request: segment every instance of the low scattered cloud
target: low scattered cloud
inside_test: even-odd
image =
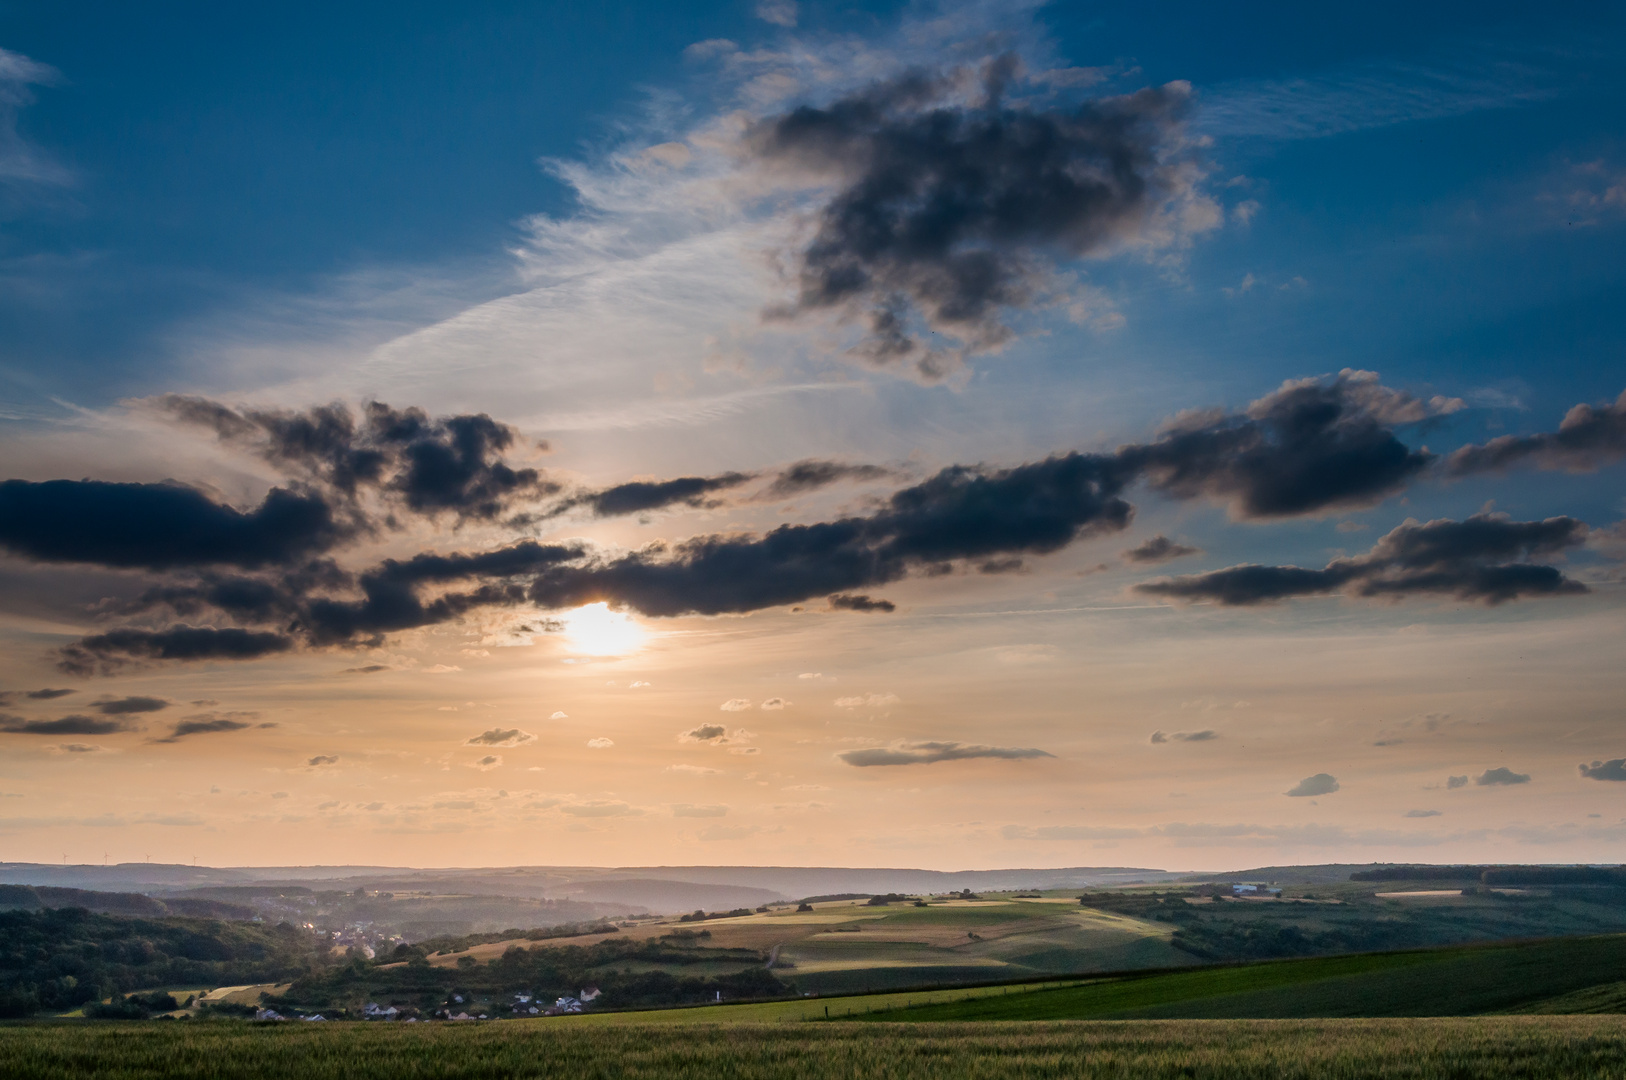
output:
[[[612,748],[615,744],[613,740],[605,737],[597,737],[587,741],[585,746],[597,750]]]
[[[1123,495],[1138,482],[1169,498],[1225,500],[1239,519],[1267,520],[1374,504],[1402,490],[1435,460],[1400,441],[1394,430],[1455,411],[1457,399],[1416,397],[1381,385],[1373,373],[1347,370],[1334,377],[1293,380],[1237,413],[1216,409],[1177,415],[1155,439],[1104,453],[1065,452],[1014,466],[952,465],[870,504],[863,513],[753,533],[713,533],[625,552],[600,551],[581,541],[547,545],[531,539],[476,552],[425,552],[351,572],[323,554],[384,528],[352,495],[367,490],[399,510],[485,521],[534,499],[552,483],[502,464],[501,451],[517,437],[487,417],[432,419],[420,411],[379,408],[359,421],[352,413],[248,413],[203,402],[166,400],[165,407],[258,452],[298,481],[243,511],[173,484],[109,485],[84,480],[0,483],[0,547],[38,563],[86,563],[167,575],[108,614],[146,616],[165,611],[184,621],[158,629],[134,624],[87,636],[61,651],[60,667],[77,674],[109,673],[147,663],[262,659],[305,648],[381,645],[391,634],[457,621],[485,607],[560,609],[599,601],[654,617],[750,612],[829,596],[855,610],[884,610],[871,591],[912,576],[930,578],[958,567],[1003,570],[1085,539],[1127,529],[1134,511]],[[1570,519],[1517,523],[1484,515],[1466,522],[1408,523],[1365,556],[1335,560],[1325,568],[1242,567],[1141,585],[1151,595],[1246,604],[1340,591],[1385,597],[1427,592],[1486,601],[1584,591],[1556,570],[1526,561],[1584,541],[1585,526]],[[802,487],[857,466],[800,462]],[[416,459],[420,447],[450,471],[439,479]],[[84,521],[122,523],[87,530]],[[158,524],[132,532],[135,519]]]
[[[992,759],[1015,760],[1054,757],[1050,753],[1034,748],[1003,747],[955,742],[924,741],[918,742],[899,741],[888,746],[858,749],[840,752],[835,756],[847,765],[861,767],[912,765],[985,758]]]
[[[726,741],[727,730],[723,725],[713,724],[703,724],[681,734],[678,740],[689,742],[719,742]]]
[[[629,816],[641,815],[643,811],[624,802],[614,801],[593,801],[584,803],[566,804],[559,807],[560,812],[571,816],[590,818]]]
[[[832,610],[841,610],[865,613],[893,613],[896,609],[896,605],[890,601],[861,594],[835,594],[829,597],[829,605]]]
[[[1492,439],[1487,444],[1462,447],[1447,458],[1446,467],[1450,474],[1460,476],[1491,471],[1505,471],[1518,465],[1532,465],[1540,469],[1586,472],[1626,458],[1626,390],[1614,402],[1595,405],[1578,404],[1568,412],[1555,432],[1522,436],[1508,435]]]
[[[789,701],[781,697],[770,697],[762,702],[759,707],[763,711],[776,711],[783,710],[791,704]]]
[[[1149,742],[1153,744],[1162,744],[1170,742],[1200,742],[1211,741],[1219,738],[1218,733],[1211,729],[1205,729],[1191,732],[1179,731],[1167,733],[1160,730],[1154,731],[1150,737]]]
[[[711,818],[726,816],[730,808],[725,805],[709,805],[676,804],[672,805],[672,813],[674,817]]]
[[[840,481],[866,482],[883,479],[894,475],[892,470],[877,466],[864,464],[851,464],[822,460],[804,460],[784,468],[756,498],[767,500],[777,500],[807,493]]]
[[[1497,767],[1486,771],[1474,778],[1474,784],[1480,786],[1507,786],[1528,783],[1531,779],[1531,775],[1518,773],[1506,767]]]
[[[76,693],[75,689],[55,688],[45,688],[40,690],[28,691],[23,695],[27,698],[33,700],[55,700]]]
[[[155,408],[177,422],[211,430],[224,444],[255,454],[324,499],[324,506],[357,514],[356,497],[368,491],[388,501],[394,513],[408,512],[432,519],[448,514],[460,521],[494,521],[511,512],[514,505],[559,491],[559,485],[534,468],[514,468],[504,455],[522,443],[516,430],[482,413],[433,418],[418,408],[395,409],[381,402],[367,402],[359,417],[342,403],[302,411],[235,409],[208,399],[169,394],[152,401]]]
[[[227,713],[209,713],[195,714],[185,718],[175,724],[168,736],[152,740],[158,743],[174,743],[188,736],[231,732],[245,730],[252,727],[267,728],[276,727],[274,723],[253,723],[260,718],[259,712],[235,711]]]
[[[122,698],[101,700],[91,706],[105,715],[127,715],[157,712],[170,707],[171,702],[158,698],[142,696],[131,696]]]
[[[719,824],[707,827],[697,834],[697,838],[704,842],[712,842],[744,839],[756,834],[761,831],[761,826],[755,825],[723,826]]]
[[[535,736],[517,728],[492,728],[478,735],[473,736],[466,740],[464,745],[474,745],[498,747],[513,747],[535,740]]]
[[[1230,606],[1254,606],[1290,598],[1340,593],[1374,599],[1398,599],[1418,595],[1437,595],[1494,605],[1525,597],[1574,595],[1589,592],[1587,586],[1564,575],[1559,569],[1525,560],[1556,555],[1587,541],[1588,525],[1568,516],[1520,523],[1500,514],[1482,513],[1461,521],[1441,519],[1422,524],[1411,518],[1380,539],[1366,555],[1331,560],[1324,569],[1249,564],[1135,585],[1138,593],[1182,601],[1208,601]]]
[[[1601,781],[1626,781],[1626,758],[1603,761],[1593,761],[1590,766],[1584,763],[1579,766],[1579,773],[1584,778]]]
[[[316,755],[308,759],[307,766],[312,768],[330,766],[336,764],[339,760],[336,755]]]
[[[392,670],[389,665],[379,664],[372,664],[356,667],[342,669],[340,673],[345,674],[369,674]]]
[[[1311,797],[1329,794],[1340,790],[1340,785],[1336,778],[1326,773],[1319,773],[1304,779],[1284,794],[1290,797]]]
[[[736,488],[756,478],[754,473],[730,472],[710,477],[684,477],[661,481],[632,481],[565,500],[557,509],[561,511],[579,505],[589,506],[596,517],[610,517],[644,513],[679,505],[695,509],[716,507],[722,503],[713,497],[716,492]]]
[[[1465,787],[1469,784],[1469,778],[1466,774],[1459,776],[1448,776],[1446,786],[1448,790],[1453,790]]]
[[[1406,818],[1428,818],[1441,816],[1443,811],[1428,809],[1413,809],[1405,812],[1402,816]]]
[[[1138,564],[1155,564],[1202,553],[1200,548],[1175,542],[1160,533],[1135,547],[1123,551],[1120,556],[1126,561]]]
[[[1219,210],[1195,189],[1202,172],[1183,133],[1190,88],[1181,82],[1066,108],[1019,106],[1006,94],[1032,79],[1013,53],[987,61],[979,70],[915,71],[856,90],[824,106],[806,104],[751,125],[744,144],[766,174],[790,188],[822,192],[809,236],[787,254],[795,297],[767,312],[769,319],[794,320],[824,314],[865,329],[851,355],[876,367],[902,366],[929,382],[951,374],[968,354],[998,350],[1015,335],[1004,316],[1034,307],[1067,290],[1053,264],[1131,247],[1170,247],[1219,223]],[[952,348],[926,342],[934,337],[959,343]]]
[[[872,693],[865,695],[857,695],[838,698],[834,703],[837,707],[851,709],[862,707],[881,708],[893,706],[901,703],[901,699],[894,693]]]
[[[22,717],[8,716],[0,717],[0,732],[52,736],[94,736],[114,734],[135,729],[128,720],[75,714],[51,720],[26,720]]]
[[[799,14],[799,6],[796,0],[758,0],[754,8],[755,17],[771,24],[785,28],[792,28],[797,25]]]
[[[291,651],[298,644],[293,637],[279,632],[250,630],[236,627],[220,628],[179,624],[162,630],[123,628],[85,637],[62,649],[58,667],[65,672],[78,675],[105,674],[142,662],[186,662],[206,660],[252,660]]]
[[[550,714],[549,720],[559,720],[568,719],[568,715],[562,710],[557,710]]]
[[[750,699],[740,698],[735,698],[724,702],[720,707],[720,711],[731,712],[738,712],[752,709],[753,703]]]
[[[666,766],[665,771],[669,772],[701,776],[719,775],[719,771],[715,769],[683,763],[679,763]]]
[[[499,755],[485,755],[474,762],[470,763],[470,767],[483,771],[487,771],[500,767],[503,763],[503,758]]]

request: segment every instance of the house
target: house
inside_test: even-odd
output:
[[[393,1020],[399,1015],[399,1011],[395,1006],[381,1007],[376,1003],[370,1002],[363,1007],[362,1014],[364,1018],[373,1019]]]
[[[1272,888],[1265,884],[1258,883],[1254,884],[1232,884],[1232,895],[1241,896],[1280,896],[1281,888]]]

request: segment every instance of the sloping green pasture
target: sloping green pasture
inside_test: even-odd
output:
[[[1509,945],[1479,946],[1288,961],[1133,976],[1009,995],[987,996],[915,1007],[887,1018],[914,1022],[945,1021],[1176,1018],[1268,1018],[1457,1016],[1524,1011],[1602,1011],[1622,1001],[1621,974],[1626,971],[1626,934]]]

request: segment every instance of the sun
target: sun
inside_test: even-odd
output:
[[[623,613],[611,611],[605,601],[586,605],[563,616],[566,635],[576,652],[594,656],[623,656],[638,651],[647,639],[647,632],[631,617]]]

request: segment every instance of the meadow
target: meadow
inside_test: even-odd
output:
[[[1411,1080],[1607,1078],[1626,1077],[1626,1023],[1617,1017],[1290,1021],[1168,1021],[942,1024],[803,1023],[760,1025],[573,1027],[532,1020],[487,1024],[108,1024],[95,1026],[37,1022],[0,1027],[0,1074],[14,1080],[157,1080],[161,1078],[299,1080],[514,1080],[518,1078],[589,1080],[1063,1080],[1107,1078],[1214,1080],[1383,1077]]]

